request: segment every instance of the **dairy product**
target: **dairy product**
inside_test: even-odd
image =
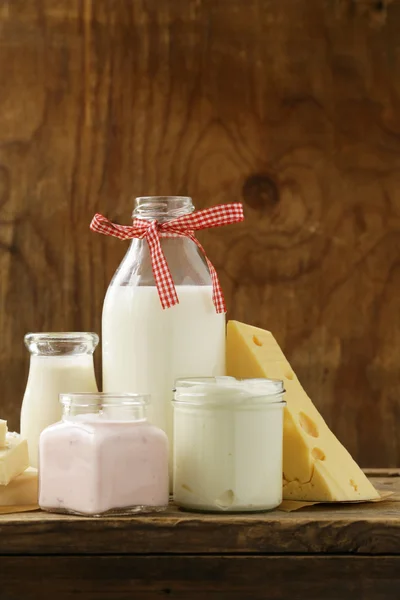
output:
[[[91,354],[83,354],[79,355],[51,356],[31,355],[29,375],[21,411],[21,434],[28,442],[30,465],[34,467],[38,467],[38,446],[40,433],[49,425],[59,421],[61,417],[61,407],[59,401],[59,394],[65,392],[96,392],[97,388],[94,371],[93,358]]]
[[[179,505],[192,509],[212,511],[245,511],[268,510],[277,507],[282,501],[282,474],[283,392],[282,382],[261,380],[238,381],[229,377],[210,379],[181,380],[177,382],[174,405],[174,501]]]
[[[14,479],[7,485],[0,485],[0,506],[28,506],[37,504],[38,500],[38,479],[37,470],[33,468],[28,468]]]
[[[149,420],[166,432],[172,445],[172,392],[175,380],[179,377],[223,375],[225,368],[225,315],[216,313],[212,300],[212,286],[176,286],[180,304],[166,310],[162,309],[156,287],[110,285],[105,299],[103,313],[103,390],[110,392],[133,392],[150,394]]]
[[[42,509],[59,512],[67,512],[90,515],[100,515],[109,511],[116,513],[136,512],[150,506],[155,510],[165,508],[168,503],[168,442],[164,432],[144,420],[138,421],[110,421],[107,416],[95,414],[91,415],[84,414],[50,426],[43,431],[40,438],[39,504]]]
[[[26,440],[22,439],[20,435],[11,432],[6,434],[6,444],[4,448],[0,448],[0,485],[7,485],[13,479],[23,472],[29,465],[28,449]]]
[[[6,435],[8,430],[7,426],[7,422],[4,420],[0,419],[0,448],[5,447],[6,443]]]
[[[230,320],[227,329],[227,374],[239,377],[266,377],[283,379],[286,392],[285,399],[287,403],[284,416],[283,459],[283,499],[315,501],[343,501],[376,499],[380,496],[344,447],[330,430],[326,423],[304,390],[271,332]]]

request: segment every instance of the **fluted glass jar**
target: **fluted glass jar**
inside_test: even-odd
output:
[[[178,377],[201,375],[223,375],[225,371],[225,315],[216,313],[212,298],[212,283],[208,268],[195,243],[186,237],[160,238],[161,246],[166,258],[178,294],[179,304],[164,310],[161,306],[153,274],[148,244],[145,239],[133,239],[127,253],[110,284],[104,302],[102,327],[103,347],[103,390],[109,392],[137,392],[151,395],[152,400],[149,415],[150,420],[165,431],[172,446],[172,414],[171,401],[174,382]],[[133,214],[135,219],[165,222],[190,213],[195,209],[190,197],[137,197]]]
[[[143,512],[164,510],[168,503],[169,492],[168,479],[168,441],[165,433],[147,421],[146,414],[149,397],[136,394],[62,394],[60,400],[63,407],[62,421],[43,430],[40,438],[39,469],[39,506],[47,511],[97,516],[108,514],[122,515]]]
[[[28,380],[22,404],[20,430],[22,435],[28,442],[30,464],[34,467],[38,467],[38,446],[40,433],[48,426],[60,420],[62,411],[59,401],[59,394],[66,392],[97,392],[97,387],[94,369],[93,354],[100,340],[96,333],[82,332],[60,332],[58,333],[30,333],[25,336],[25,344],[30,353],[30,364]]]

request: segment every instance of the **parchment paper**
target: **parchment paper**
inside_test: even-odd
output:
[[[277,509],[286,512],[290,512],[302,509],[307,507],[308,508],[317,505],[322,504],[328,507],[336,507],[342,505],[354,504],[369,503],[374,503],[384,501],[395,493],[390,491],[386,492],[382,492],[378,491],[380,498],[373,499],[368,501],[364,500],[332,502],[311,502],[288,500],[283,500],[281,504]]]

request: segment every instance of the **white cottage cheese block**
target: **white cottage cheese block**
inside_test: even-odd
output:
[[[36,469],[30,467],[12,481],[7,485],[0,485],[0,506],[29,506],[37,504],[38,500],[38,474]]]
[[[6,444],[4,448],[0,448],[0,485],[7,485],[16,477],[25,471],[29,465],[28,448],[26,440],[16,433],[6,433]]]

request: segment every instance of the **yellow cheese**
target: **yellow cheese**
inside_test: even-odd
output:
[[[7,485],[0,485],[0,506],[28,506],[37,504],[38,500],[38,479],[37,470],[30,467]]]
[[[7,422],[4,420],[0,419],[0,448],[1,448],[5,447],[6,443],[7,426]]]
[[[19,475],[29,467],[29,462],[27,441],[23,439],[16,433],[7,433],[6,438],[6,448],[0,448],[0,485],[7,485],[13,479]]]
[[[286,391],[285,399],[287,403],[284,419],[283,466],[283,499],[314,501],[350,501],[376,499],[379,495],[352,457],[331,431],[322,417],[304,390],[271,332],[230,320],[227,327],[227,374],[238,378],[255,377],[264,377],[283,380]]]

